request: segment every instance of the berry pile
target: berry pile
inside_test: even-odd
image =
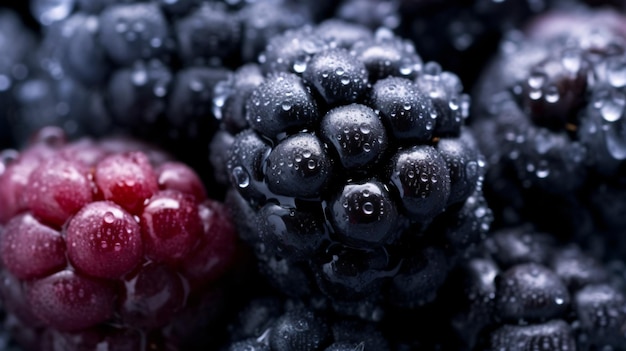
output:
[[[10,150],[3,152],[0,167],[0,251],[2,283],[0,293],[25,349],[42,350],[94,349],[105,345],[110,349],[126,349],[133,344],[133,350],[163,350],[184,345],[177,323],[184,323],[187,333],[194,328],[194,319],[185,316],[190,312],[217,313],[226,299],[220,297],[227,281],[222,279],[233,267],[239,251],[237,237],[229,213],[222,203],[208,198],[201,181],[193,170],[152,146],[128,139],[110,137],[102,140],[82,139],[69,142],[58,128],[44,128],[20,153]]]
[[[626,350],[626,73],[626,18],[624,2],[607,0],[32,0],[0,5],[0,350],[35,351],[117,350],[122,351],[387,351],[448,350],[453,351]]]
[[[40,45],[34,55],[30,77],[17,94],[20,108],[14,129],[22,141],[39,128],[52,124],[62,127],[71,138],[86,135],[101,137],[113,132],[122,132],[153,142],[168,143],[168,150],[199,173],[207,185],[211,185],[210,177],[212,173],[207,167],[207,141],[211,138],[216,122],[211,110],[214,84],[228,77],[232,69],[246,62],[254,61],[269,37],[286,29],[301,26],[312,21],[312,13],[306,5],[287,1],[262,1],[251,3],[240,1],[87,1],[34,1],[32,12],[41,25]],[[219,196],[215,188],[207,186],[212,195]]]
[[[235,190],[229,194],[229,203],[236,209],[241,236],[256,248],[262,269],[280,290],[293,297],[317,299],[321,296],[330,299],[337,311],[372,319],[385,307],[414,307],[431,301],[456,257],[486,234],[490,224],[490,209],[485,205],[481,188],[484,164],[472,135],[465,125],[470,102],[457,76],[440,68],[436,62],[423,62],[410,43],[386,30],[372,31],[365,27],[337,20],[329,20],[316,25],[288,31],[271,39],[258,64],[241,67],[232,80],[221,85],[224,95],[220,102],[223,129],[212,143],[212,151],[227,158],[213,157],[218,179],[228,179]]]

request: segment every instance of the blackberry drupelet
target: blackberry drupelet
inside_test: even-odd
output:
[[[475,92],[471,125],[489,164],[485,185],[486,196],[492,208],[496,209],[496,226],[532,221],[543,231],[586,241],[598,239],[600,233],[605,233],[607,251],[617,254],[623,251],[623,240],[619,239],[623,232],[626,207],[622,199],[626,191],[626,142],[624,108],[626,80],[626,31],[623,25],[624,17],[611,10],[593,10],[583,7],[566,11],[555,11],[539,17],[528,25],[523,32],[512,32],[502,44],[498,55],[483,74]],[[581,18],[585,18],[585,25],[578,25]]]
[[[220,83],[219,90],[224,93],[216,100],[222,127],[212,142],[213,162],[217,179],[229,180],[228,202],[235,211],[240,235],[256,249],[262,271],[279,290],[292,297],[307,300],[328,299],[336,311],[369,319],[379,319],[381,310],[418,307],[432,300],[455,259],[484,236],[490,225],[491,213],[482,196],[483,160],[470,131],[464,125],[470,104],[457,77],[434,62],[423,63],[411,43],[394,35],[388,30],[371,31],[365,27],[337,20],[329,20],[316,25],[288,31],[271,39],[258,64],[242,67],[231,80]]]
[[[7,325],[25,350],[64,350],[105,348],[119,350],[148,350],[199,349],[208,347],[220,337],[219,319],[229,302],[228,289],[234,287],[244,255],[228,210],[223,203],[208,197],[200,178],[191,168],[151,145],[130,139],[109,137],[101,139],[83,138],[67,142],[61,129],[50,127],[41,130],[24,150],[3,150],[0,172],[0,252],[2,281],[0,296],[8,311]],[[207,335],[202,328],[210,328],[213,332]],[[201,329],[203,340],[194,333]]]

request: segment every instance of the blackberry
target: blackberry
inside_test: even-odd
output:
[[[398,8],[399,22],[396,32],[414,42],[417,49],[425,59],[437,61],[446,69],[456,73],[467,88],[472,88],[483,68],[496,50],[504,32],[517,28],[532,17],[544,12],[557,1],[538,1],[516,0],[494,1],[431,1],[387,0],[386,3],[391,3]]]
[[[522,31],[511,32],[491,65],[482,75],[480,83],[475,91],[471,124],[490,167],[485,180],[487,198],[492,208],[497,208],[495,226],[519,223],[530,219],[542,230],[587,241],[597,239],[597,232],[606,232],[607,248],[621,245],[618,237],[623,230],[624,201],[616,201],[626,190],[624,160],[625,156],[624,111],[620,106],[624,92],[625,33],[622,25],[624,17],[611,10],[594,10],[583,7],[565,11],[556,11],[537,18]],[[582,26],[573,26],[582,17],[589,18]]]
[[[0,148],[4,148],[13,147],[17,142],[11,132],[11,123],[16,118],[11,114],[14,108],[14,102],[13,95],[19,82],[27,78],[28,72],[27,57],[30,51],[33,50],[36,44],[36,35],[31,29],[27,27],[23,20],[15,10],[6,8],[0,8],[0,106],[3,106],[0,110]]]
[[[624,349],[626,342],[622,331],[626,318],[626,305],[623,275],[623,264],[604,260],[586,251],[575,243],[557,241],[551,234],[538,231],[530,224],[516,227],[501,228],[492,232],[483,247],[457,267],[442,290],[442,301],[451,311],[448,326],[457,339],[449,347],[461,350],[579,350]]]
[[[274,351],[289,350],[293,351],[306,350],[314,351],[318,350],[323,351],[373,350],[388,351],[392,350],[392,341],[387,339],[379,326],[375,323],[352,318],[341,317],[328,310],[312,308],[294,300],[281,298],[275,295],[259,295],[243,307],[229,324],[231,339],[219,350],[228,351],[259,350]]]
[[[381,312],[388,308],[415,307],[432,301],[455,258],[481,239],[489,228],[491,213],[482,196],[483,160],[470,131],[464,124],[469,108],[469,99],[456,75],[442,70],[436,62],[423,63],[411,44],[384,29],[374,32],[362,26],[334,19],[287,32],[272,38],[256,65],[246,65],[230,80],[220,83],[221,98],[217,100],[222,127],[212,142],[213,159],[217,179],[228,180],[232,190],[227,201],[234,209],[242,238],[256,248],[261,270],[279,290],[295,298],[329,300],[337,312],[378,320]]]
[[[2,282],[0,296],[8,311],[11,329],[18,335],[30,333],[30,338],[21,341],[25,349],[44,350],[94,349],[103,345],[118,350],[157,350],[204,347],[218,339],[219,329],[215,324],[229,299],[223,295],[233,282],[228,273],[235,276],[243,254],[228,209],[219,201],[209,198],[199,177],[191,168],[151,145],[131,139],[110,136],[102,139],[85,138],[68,141],[61,129],[49,127],[42,129],[24,150],[3,150],[0,177],[0,250]],[[215,333],[195,340],[194,330],[212,325]]]
[[[215,85],[232,74],[232,70],[247,62],[254,61],[269,37],[289,28],[295,28],[310,22],[312,16],[306,5],[291,1],[261,1],[257,2],[231,1],[67,1],[56,3],[35,0],[31,7],[34,17],[41,23],[42,42],[36,53],[34,71],[17,93],[18,110],[15,129],[19,140],[25,140],[38,128],[49,125],[61,126],[72,137],[87,135],[98,137],[120,132],[152,142],[162,144],[178,158],[195,168],[205,182],[210,193],[218,197],[223,195],[213,184],[210,169],[205,168],[208,151],[206,140],[210,139],[216,127],[211,108]]]

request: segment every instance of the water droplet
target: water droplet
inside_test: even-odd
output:
[[[546,89],[545,100],[549,103],[556,103],[559,99],[560,97],[559,92],[557,87],[553,85],[551,85]]]
[[[299,57],[294,61],[293,68],[294,72],[298,73],[302,73],[306,70],[308,62],[307,63],[308,59],[306,56],[301,56],[303,57]]]
[[[432,77],[440,75],[442,70],[440,65],[436,62],[432,61],[425,63],[424,69],[424,73]]]
[[[362,210],[364,214],[369,215],[373,213],[374,211],[374,207],[372,203],[370,202],[365,202],[362,207]]]
[[[292,105],[288,102],[283,102],[282,105],[282,109],[285,111],[289,111],[292,107]]]
[[[610,98],[605,101],[600,109],[600,112],[603,119],[608,122],[614,122],[618,120],[622,117],[626,103],[626,101],[623,96],[621,97],[615,96]]]
[[[307,158],[311,157],[312,154],[310,150],[304,150],[302,156],[303,154],[303,157]]]
[[[146,71],[142,68],[133,71],[131,78],[132,82],[137,86],[142,86],[146,84],[148,80],[148,75]]]
[[[535,89],[537,90],[531,90],[528,95],[530,99],[535,100],[539,100],[542,96],[542,91],[539,89]]]
[[[528,78],[527,82],[529,87],[534,90],[542,88],[545,82],[546,78],[543,72],[532,72]]]
[[[620,88],[626,86],[626,59],[621,56],[614,58],[610,59],[607,64],[607,78],[610,85],[616,88]]]
[[[582,63],[582,59],[580,51],[576,49],[566,49],[563,53],[561,60],[563,67],[571,73],[575,73],[579,71]]]
[[[315,169],[316,165],[316,164],[315,160],[309,160],[307,164],[308,168],[312,170]]]
[[[155,96],[159,97],[163,97],[166,95],[167,91],[166,87],[162,84],[156,84],[153,90]]]
[[[250,178],[248,174],[241,166],[238,166],[233,168],[232,173],[236,185],[242,189],[248,187],[250,183]]]
[[[108,211],[104,214],[103,219],[103,221],[108,224],[111,224],[115,222],[115,216],[112,212]]]
[[[550,173],[550,171],[548,163],[546,160],[541,160],[538,164],[535,173],[537,177],[542,179],[548,177]]]
[[[480,206],[481,207],[476,208],[474,212],[475,216],[478,218],[482,218],[487,212],[487,211],[484,207]]]
[[[340,67],[336,69],[335,72],[336,75],[341,76],[345,73],[345,70],[341,67]]]
[[[555,299],[555,303],[558,305],[562,305],[564,303],[564,299],[560,297],[556,297]]]

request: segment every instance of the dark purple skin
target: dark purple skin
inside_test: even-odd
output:
[[[494,226],[518,224],[528,219],[544,230],[566,240],[580,240],[586,245],[599,245],[590,241],[603,237],[605,242],[600,244],[609,255],[624,251],[619,239],[623,216],[616,214],[624,208],[622,201],[613,201],[626,191],[624,173],[625,155],[623,111],[620,106],[623,87],[623,66],[626,32],[623,15],[611,9],[574,7],[538,16],[520,31],[503,41],[499,53],[483,73],[475,90],[471,124],[481,149],[490,165],[485,184],[488,201],[497,209]],[[585,18],[585,25],[576,26],[580,18]]]
[[[435,62],[424,63],[411,43],[386,31],[373,32],[366,27],[338,20],[328,20],[318,25],[289,31],[272,38],[260,57],[257,69],[249,64],[219,88],[227,93],[217,106],[223,117],[234,115],[224,121],[212,145],[226,151],[227,157],[212,157],[213,162],[226,161],[226,167],[215,166],[219,174],[237,194],[233,205],[242,217],[237,221],[246,241],[255,246],[263,271],[274,285],[291,297],[328,300],[338,312],[368,319],[379,319],[381,309],[401,307],[415,308],[433,300],[449,269],[448,261],[482,238],[492,219],[479,185],[482,180],[484,162],[470,131],[464,124],[469,110],[469,98],[456,74],[444,70]]]

